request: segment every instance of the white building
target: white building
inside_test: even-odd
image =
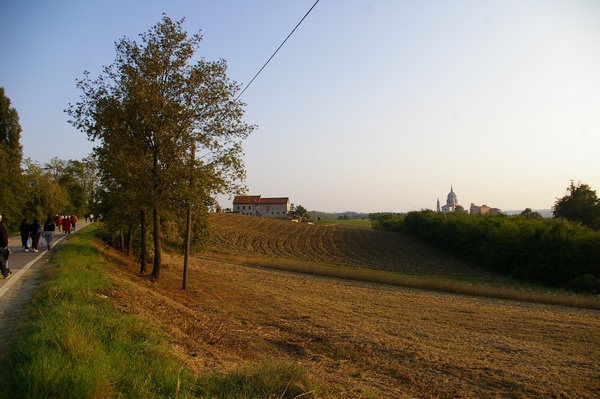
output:
[[[290,209],[290,202],[288,197],[270,198],[261,198],[261,195],[253,195],[249,196],[236,196],[233,201],[233,212],[238,213],[255,216],[261,216],[279,218],[285,218],[288,216]]]
[[[447,213],[451,212],[455,212],[458,205],[458,200],[457,195],[453,192],[453,188],[451,184],[451,190],[447,197],[446,205],[440,207],[440,201],[438,197],[437,204],[437,212]]]

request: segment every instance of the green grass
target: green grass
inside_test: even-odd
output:
[[[192,376],[172,355],[167,341],[162,333],[135,315],[125,314],[115,309],[106,295],[112,288],[104,276],[105,270],[101,255],[93,244],[95,228],[90,226],[74,235],[58,251],[52,261],[48,279],[26,311],[26,320],[6,357],[0,398],[188,398],[192,397],[209,398],[260,398],[266,392],[276,393],[275,397],[288,398],[297,396],[298,388],[306,378],[301,368],[283,363],[271,364],[257,364],[248,369],[203,376]]]
[[[371,220],[367,219],[351,219],[347,220],[340,219],[336,220],[328,220],[316,221],[310,220],[318,224],[331,225],[347,225],[363,227],[371,228],[372,227]]]
[[[315,384],[307,376],[305,369],[294,363],[278,361],[274,361],[246,367],[227,373],[216,372],[202,376],[198,381],[199,391],[204,398],[243,399],[254,398],[258,399],[267,398],[311,398],[313,393],[310,387]]]
[[[186,376],[181,366],[170,357],[166,342],[157,331],[134,316],[123,314],[114,309],[106,296],[102,294],[111,288],[103,274],[104,267],[99,253],[92,244],[94,229],[87,228],[70,237],[53,258],[49,278],[28,308],[26,322],[18,340],[12,347],[9,357],[10,364],[1,396],[7,398],[20,397],[43,398],[95,398],[118,397],[140,398],[185,397],[192,386],[192,379]]]

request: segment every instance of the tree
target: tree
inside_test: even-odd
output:
[[[538,212],[534,211],[533,212],[531,208],[527,208],[518,215],[526,219],[541,219],[544,217]]]
[[[146,209],[152,212],[154,255],[153,276],[159,279],[161,260],[161,227],[183,205],[198,209],[202,213],[214,195],[235,193],[241,189],[239,182],[245,178],[241,143],[255,128],[242,121],[244,103],[234,97],[240,89],[236,82],[230,82],[226,75],[227,66],[225,60],[209,62],[202,59],[192,65],[191,60],[203,37],[199,33],[189,37],[182,29],[183,20],[174,22],[165,15],[162,20],[141,36],[141,43],[125,38],[116,43],[117,55],[114,64],[103,68],[103,75],[92,81],[87,71],[77,85],[82,92],[81,101],[69,107],[70,122],[100,144],[95,150],[104,188],[110,191],[109,199],[119,199],[135,206],[140,210]]]
[[[553,210],[553,218],[564,218],[572,221],[576,221],[592,229],[600,230],[600,202],[594,190],[589,186],[580,182],[576,185],[572,180],[568,189],[568,194],[561,198],[556,200]]]
[[[0,213],[5,221],[12,224],[20,222],[23,203],[24,183],[22,177],[21,163],[22,161],[22,148],[20,141],[21,128],[17,111],[11,107],[11,103],[10,98],[6,97],[4,87],[0,87],[0,198],[2,198],[0,205]]]
[[[44,171],[52,177],[59,185],[65,189],[68,196],[68,203],[64,209],[56,209],[57,212],[71,214],[81,215],[88,212],[91,203],[93,202],[98,182],[97,173],[98,175],[97,164],[93,156],[89,156],[81,160],[70,160],[66,161],[55,157],[44,164]]]
[[[302,205],[298,205],[295,209],[294,214],[296,216],[298,216],[302,218],[308,218],[308,211]]]
[[[26,184],[24,207],[23,215],[31,219],[36,218],[41,221],[44,221],[46,217],[50,217],[59,212],[63,212],[69,206],[67,190],[56,181],[51,173],[46,171],[36,162],[28,158],[24,162],[25,166],[24,177]]]

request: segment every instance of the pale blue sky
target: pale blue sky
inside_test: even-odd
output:
[[[259,127],[244,144],[248,193],[267,197],[284,196],[310,210],[376,212],[433,209],[438,197],[443,204],[452,183],[461,205],[483,204],[508,210],[551,208],[556,198],[564,195],[571,179],[589,184],[593,189],[600,190],[600,0],[532,1],[475,1],[322,0],[241,98],[248,104],[245,120]],[[88,69],[94,77],[115,58],[114,42],[124,36],[135,39],[160,20],[163,12],[174,20],[186,17],[184,28],[191,34],[201,29],[204,39],[198,55],[208,60],[227,59],[230,78],[245,86],[316,0],[158,1],[128,0],[86,1],[4,0],[0,1],[0,82],[20,117],[24,155],[42,163],[56,156],[65,159],[82,159],[94,145],[67,123],[66,107],[80,98],[74,82]],[[230,206],[229,200],[221,198],[221,206]]]

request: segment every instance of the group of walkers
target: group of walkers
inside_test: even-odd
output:
[[[39,252],[39,246],[40,240],[43,236],[47,250],[51,250],[52,241],[53,237],[57,231],[63,231],[66,236],[76,229],[78,218],[74,215],[59,215],[57,214],[53,220],[49,216],[42,227],[36,218],[30,225],[26,217],[23,219],[19,229],[21,237],[22,246],[22,250],[26,252],[31,248],[33,252]],[[11,252],[9,248],[9,239],[7,230],[2,221],[2,215],[0,215],[0,271],[4,279],[8,279],[13,274],[7,265],[7,261]],[[94,220],[92,215],[86,215],[86,219]],[[31,245],[28,243],[31,239]]]
[[[53,222],[51,218],[48,218],[42,227],[38,220],[34,219],[32,223],[28,224],[27,218],[23,219],[19,229],[21,237],[22,246],[22,250],[26,252],[31,248],[33,252],[39,252],[39,247],[40,239],[43,237],[48,250],[51,250],[52,239],[56,231],[63,231],[65,235],[69,235],[76,227],[78,219],[75,215],[60,215],[56,214]],[[31,240],[31,245],[29,245],[29,240]]]
[[[74,215],[58,215],[58,213],[55,217],[55,221],[58,231],[62,230],[65,234],[69,234],[76,229],[77,221],[78,223],[78,218]]]

